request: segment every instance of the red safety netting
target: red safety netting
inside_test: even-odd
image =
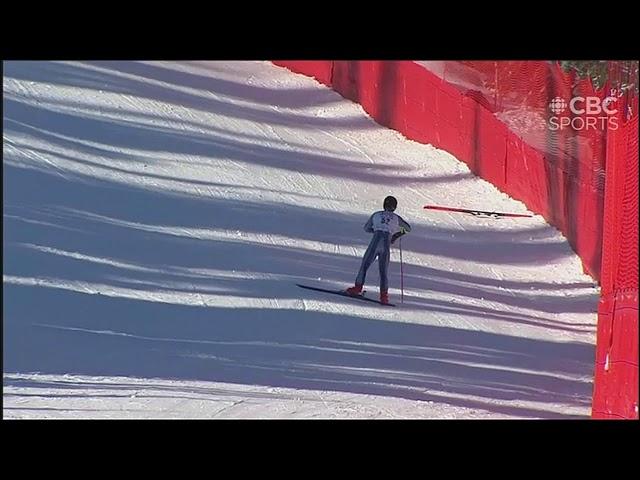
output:
[[[596,91],[588,79],[579,80],[573,71],[564,72],[556,61],[426,61],[418,62],[454,86],[492,112],[511,130],[522,138],[523,142],[544,153],[549,162],[568,174],[571,179],[603,192],[605,171],[605,140],[609,115],[605,113],[575,114],[568,105],[574,97],[596,97],[602,101],[612,93],[608,85]],[[578,99],[575,104],[577,110],[583,110],[586,104]],[[613,110],[614,104],[609,102],[608,108]]]
[[[629,118],[621,113],[619,117],[620,129],[608,131],[603,236],[603,256],[601,274],[601,299],[598,310],[598,325],[592,414],[594,418],[615,419],[638,419],[638,222],[639,195],[638,188],[638,113]],[[625,97],[627,111],[637,112],[637,99]]]
[[[603,234],[603,251],[602,294],[606,295],[619,290],[638,289],[638,132],[638,121],[637,116],[629,121],[623,123],[618,131],[611,132],[608,144],[608,155],[610,164],[607,169],[607,181],[605,201],[605,226]]]

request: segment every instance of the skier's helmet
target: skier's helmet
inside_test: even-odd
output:
[[[394,211],[397,207],[397,201],[395,197],[391,196],[387,196],[384,200],[383,204],[383,208],[388,211]]]

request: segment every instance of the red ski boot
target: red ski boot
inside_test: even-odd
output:
[[[362,292],[363,285],[360,285],[356,284],[355,286],[348,288],[347,288],[345,292],[350,295],[357,296],[355,295],[360,295]]]
[[[380,291],[380,303],[385,305],[389,304],[389,300],[388,293],[387,291]]]

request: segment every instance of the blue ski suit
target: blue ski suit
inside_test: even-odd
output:
[[[367,271],[375,259],[378,258],[380,282],[380,292],[387,292],[388,288],[388,268],[390,260],[390,246],[395,240],[406,233],[411,231],[411,226],[398,215],[390,211],[385,210],[374,212],[364,226],[365,231],[374,234],[365,253],[362,262],[359,272],[356,278],[356,285],[364,285]]]

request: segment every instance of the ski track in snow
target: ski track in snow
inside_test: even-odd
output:
[[[315,81],[263,62],[5,62],[3,84],[4,418],[589,418],[591,400],[598,290],[563,237],[540,217],[497,220],[421,209],[427,203],[528,214],[526,207],[475,176],[449,153],[405,139],[400,133],[378,126],[361,109]],[[399,251],[394,248],[390,270],[392,309],[297,288],[295,282],[329,289],[351,286],[369,239],[361,227],[389,193],[399,198],[398,211],[414,228],[403,240],[404,304],[400,304]],[[368,295],[377,296],[377,264],[367,274]]]

